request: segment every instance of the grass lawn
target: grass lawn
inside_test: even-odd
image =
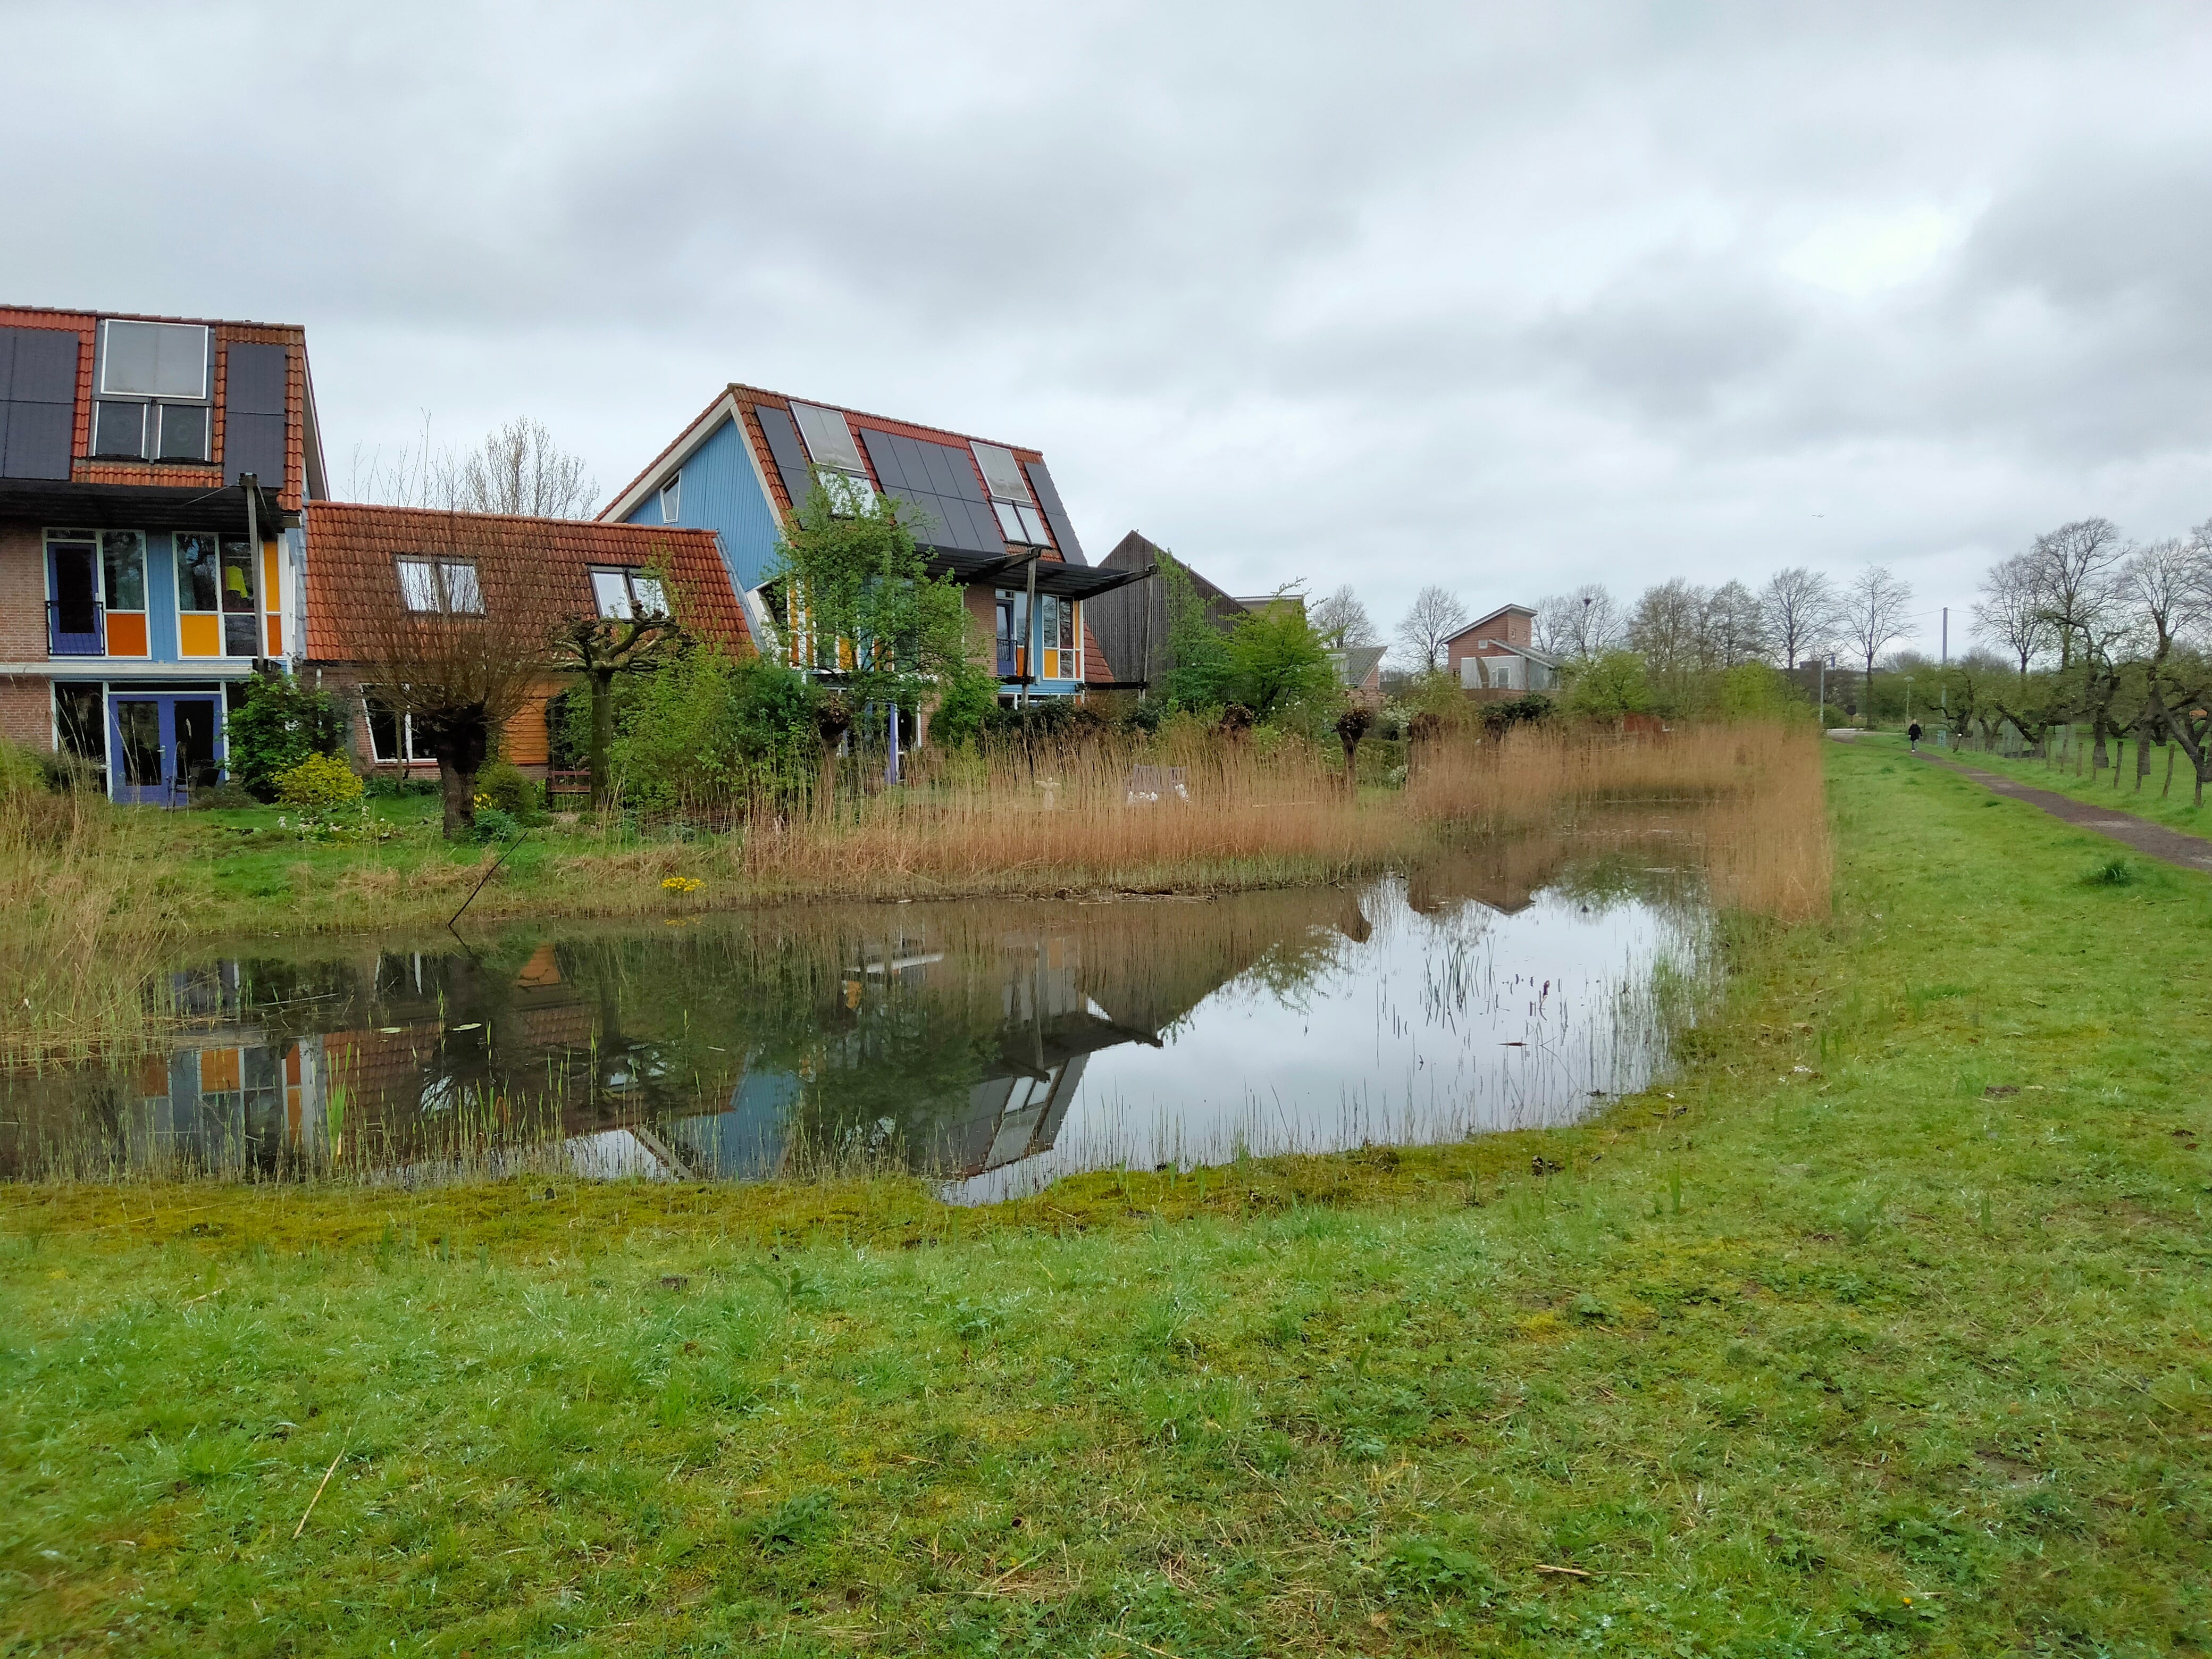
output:
[[[568,1653],[1216,1655],[1279,1653],[2166,1655],[2212,1645],[2212,1172],[2206,1158],[2212,885],[2166,869],[2121,887],[2087,881],[2110,845],[1879,744],[1827,749],[1840,863],[1835,921],[1739,940],[1735,990],[1677,1081],[1581,1130],[1166,1176],[1085,1177],[1006,1210],[953,1214],[908,1186],[760,1189],[495,1186],[452,1192],[31,1188],[0,1199],[0,1652]]]
[[[2212,799],[2202,809],[2193,805],[2193,769],[2186,757],[2174,752],[2175,764],[2171,789],[2165,793],[2168,750],[2152,749],[2152,770],[2136,793],[2136,746],[2130,738],[2115,789],[2112,768],[2098,773],[2094,782],[2087,771],[2077,779],[2070,765],[2063,769],[2041,761],[1949,750],[1931,750],[1940,756],[2034,787],[2136,815],[2173,830],[2198,836],[2212,835]],[[1887,734],[1876,742],[1888,742]]]

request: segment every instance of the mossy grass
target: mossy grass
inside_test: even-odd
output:
[[[2119,887],[2082,879],[2110,845],[1873,745],[1827,751],[1839,868],[1832,921],[1733,931],[1734,987],[1674,1079],[1581,1128],[1450,1146],[1079,1178],[1016,1206],[954,1212],[909,1182],[741,1188],[507,1184],[429,1191],[199,1187],[22,1188],[0,1207],[1,1641],[9,1651],[569,1653],[1532,1654],[2173,1654],[2212,1642],[2212,1303],[2204,1091],[2212,1036],[2172,992],[2212,974],[2212,887],[2184,872]]]

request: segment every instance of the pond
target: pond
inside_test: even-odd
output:
[[[410,939],[356,938],[194,951],[155,988],[166,1035],[159,1045],[88,1063],[0,1073],[0,1173],[14,1179],[198,1173],[431,1182],[530,1169],[592,1177],[738,1180],[890,1166],[927,1175],[958,1203],[1021,1195],[1071,1171],[1441,1140],[1571,1120],[1654,1077],[1711,955],[1695,879],[1644,842],[1599,848],[1549,842],[1477,850],[1355,886],[1213,898],[813,906],[622,924],[539,922]]]

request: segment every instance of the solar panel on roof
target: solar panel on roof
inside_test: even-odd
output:
[[[797,429],[787,412],[766,405],[757,405],[754,410],[793,506],[808,501],[812,487],[812,475],[799,439]]]
[[[863,428],[860,435],[878,477],[885,489],[896,492],[909,488],[909,483],[898,447],[899,441],[895,435]]]
[[[1024,463],[1024,469],[1053,536],[1065,558],[1073,564],[1088,564],[1088,561],[1079,541],[1048,470],[1042,461]]]
[[[58,329],[0,329],[0,476],[23,478],[67,479],[71,473],[79,339],[75,332]]]

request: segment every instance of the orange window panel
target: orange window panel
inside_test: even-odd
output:
[[[205,1093],[234,1091],[240,1089],[241,1074],[240,1051],[236,1048],[201,1050],[200,1056],[201,1092]]]
[[[283,655],[282,619],[273,612],[265,617],[267,645],[266,654],[272,659]]]
[[[276,545],[273,543],[264,543],[263,550],[263,602],[265,608],[274,612],[278,604],[278,566]]]
[[[107,655],[119,657],[142,657],[149,654],[147,617],[142,612],[110,612],[106,614]]]
[[[220,657],[222,653],[222,617],[216,613],[195,612],[180,614],[179,618],[180,656],[188,657]]]
[[[169,1091],[168,1060],[166,1055],[152,1054],[141,1059],[139,1072],[139,1089],[142,1097],[152,1098],[167,1097]]]

